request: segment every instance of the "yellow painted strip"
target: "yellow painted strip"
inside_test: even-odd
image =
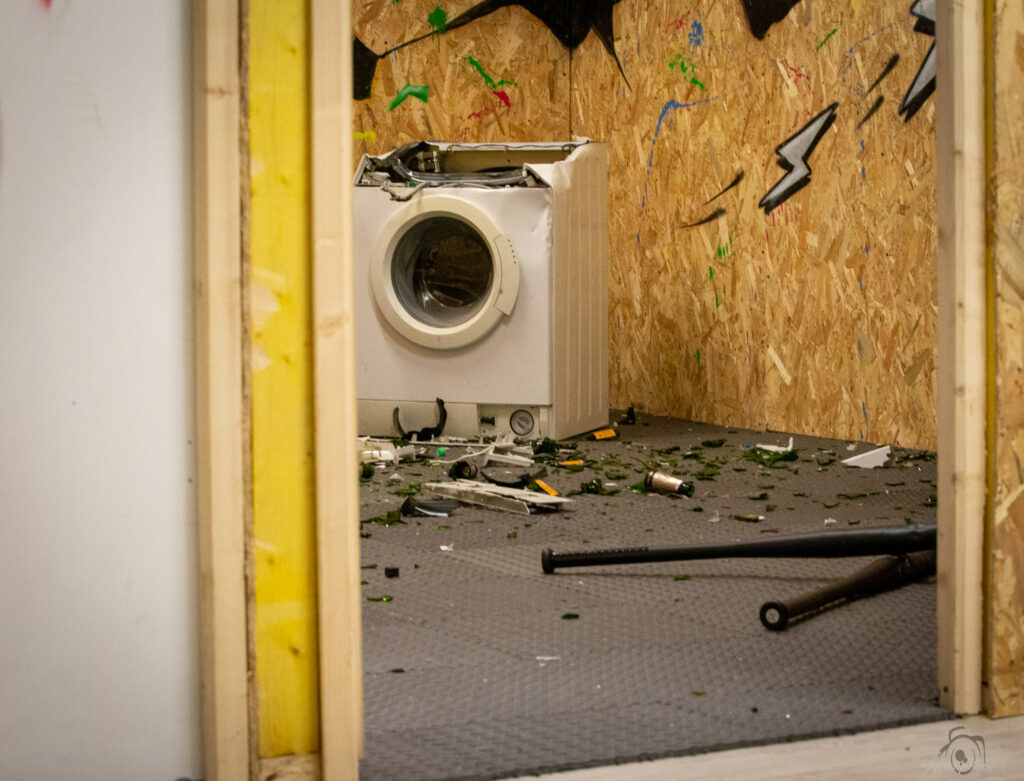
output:
[[[609,439],[617,437],[617,432],[613,429],[604,429],[593,432],[590,436],[592,439],[597,440]]]
[[[316,597],[311,320],[311,262],[309,189],[307,0],[249,0],[249,110],[251,201],[252,425],[255,558],[256,671],[259,694],[259,751],[261,758],[314,752],[319,745]]]

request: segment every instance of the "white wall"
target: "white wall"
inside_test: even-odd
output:
[[[0,5],[0,779],[166,779],[201,776],[192,407],[190,17],[185,0],[1,0]]]

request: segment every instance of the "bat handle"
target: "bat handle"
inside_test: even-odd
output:
[[[760,609],[760,619],[762,624],[768,629],[775,631],[781,631],[785,629],[788,624],[790,616],[789,610],[785,603],[772,601],[763,604]]]
[[[936,555],[934,549],[895,556],[885,556],[869,564],[848,577],[817,590],[783,601],[770,601],[763,604],[760,610],[760,622],[769,630],[781,631],[786,628],[790,620],[841,599],[863,597],[899,587],[935,573]]]

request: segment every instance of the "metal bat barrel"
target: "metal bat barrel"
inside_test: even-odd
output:
[[[818,590],[781,602],[767,602],[760,608],[760,620],[768,630],[783,631],[792,619],[842,599],[863,597],[894,589],[935,573],[936,569],[936,554],[934,550],[925,550],[897,556],[891,555],[875,561],[844,579]]]
[[[562,553],[556,553],[549,549],[544,550],[541,557],[542,569],[545,574],[551,574],[558,568],[723,558],[836,558],[878,555],[900,555],[917,551],[934,549],[936,545],[936,527],[932,525],[915,525],[898,528],[871,529],[804,535],[746,542],[663,548],[642,547]]]

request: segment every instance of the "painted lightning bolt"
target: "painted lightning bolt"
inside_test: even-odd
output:
[[[807,163],[809,157],[824,134],[835,120],[835,116],[839,103],[835,102],[814,117],[802,128],[775,149],[778,156],[777,164],[787,172],[759,202],[766,215],[809,182],[811,170]]]
[[[935,44],[933,41],[914,79],[900,105],[898,113],[904,116],[905,123],[912,118],[935,89],[936,69],[936,59]],[[914,30],[933,36],[935,35],[935,0],[915,0],[910,9],[910,13],[917,18]]]

